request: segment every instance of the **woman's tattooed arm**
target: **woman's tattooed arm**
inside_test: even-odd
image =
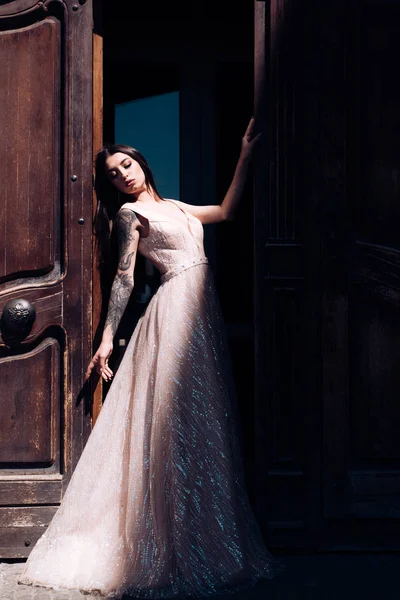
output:
[[[137,229],[140,222],[134,212],[128,209],[122,209],[119,213],[115,225],[117,229],[118,241],[118,252],[119,256],[117,272],[112,285],[103,337],[105,336],[113,338],[115,334],[126,307],[134,286],[134,270],[137,248],[139,240],[139,233]]]

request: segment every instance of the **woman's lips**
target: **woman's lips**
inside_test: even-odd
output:
[[[134,184],[135,180],[131,180],[126,182],[126,187],[130,187]]]

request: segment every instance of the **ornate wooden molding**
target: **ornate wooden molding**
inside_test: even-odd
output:
[[[386,247],[366,242],[356,241],[356,267],[354,277],[352,283],[361,287],[363,291],[372,295],[376,298],[389,303],[397,307],[400,307],[400,251],[394,248]]]

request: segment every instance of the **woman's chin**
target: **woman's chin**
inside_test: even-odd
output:
[[[133,188],[127,188],[122,191],[122,192],[124,195],[132,197],[133,196],[136,194],[136,189],[132,187]]]

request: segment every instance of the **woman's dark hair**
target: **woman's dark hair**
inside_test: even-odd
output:
[[[130,196],[122,193],[118,191],[109,179],[106,167],[106,159],[119,152],[123,153],[129,156],[139,164],[143,171],[147,188],[151,191],[158,197],[160,197],[155,184],[153,175],[147,162],[143,155],[137,150],[127,145],[117,144],[105,144],[96,155],[95,168],[95,189],[97,200],[97,209],[95,219],[95,232],[97,237],[100,265],[107,263],[110,256],[110,240],[113,222],[118,211],[122,205],[130,199]]]
[[[106,159],[119,151],[129,156],[139,164],[143,171],[145,178],[145,183],[149,191],[153,192],[155,196],[161,199],[156,187],[153,175],[147,162],[141,153],[130,146],[118,144],[105,144],[97,154],[95,162],[95,179],[94,184],[97,200],[97,208],[94,223],[96,238],[96,251],[100,273],[100,282],[102,293],[102,314],[101,323],[105,319],[111,286],[117,269],[118,257],[117,236],[113,234],[113,226],[115,218],[119,210],[124,203],[131,200],[131,196],[119,192],[109,179],[106,166]],[[135,295],[132,299],[133,303],[136,296],[140,297],[146,290],[146,283],[148,279],[146,275],[146,260],[138,253],[135,268]],[[99,324],[97,335],[101,335],[101,328]],[[136,311],[126,311],[130,314]]]

